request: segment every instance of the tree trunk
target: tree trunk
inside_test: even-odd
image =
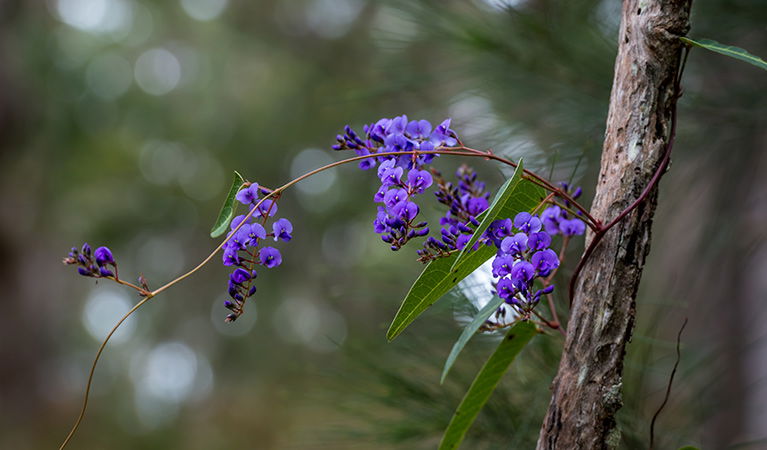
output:
[[[552,398],[539,437],[537,449],[592,449],[615,448],[621,439],[616,426],[615,415],[621,405],[622,370],[626,346],[631,337],[635,315],[635,299],[646,255],[649,251],[651,224],[657,201],[656,187],[641,204],[606,234],[584,266],[577,281],[562,359],[552,386]],[[591,215],[607,223],[638,198],[660,165],[671,133],[672,112],[675,107],[675,80],[679,68],[682,46],[678,38],[689,29],[690,0],[627,0],[623,3],[619,45],[599,177]]]

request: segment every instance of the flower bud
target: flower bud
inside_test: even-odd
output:
[[[94,253],[97,265],[102,266],[108,264],[114,265],[115,263],[113,256],[109,248],[103,246],[96,249]]]

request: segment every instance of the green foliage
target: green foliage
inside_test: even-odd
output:
[[[488,246],[483,246],[476,251],[470,253],[455,269],[451,270],[453,263],[457,258],[457,254],[431,261],[412,286],[400,307],[387,332],[387,337],[390,341],[397,336],[424,311],[438,300],[458,283],[495,254],[495,249]]]
[[[450,353],[445,363],[440,382],[444,383],[446,377],[458,356],[461,351],[483,323],[503,304],[504,300],[498,296],[494,296],[475,316],[471,322],[465,327],[458,339],[452,348]]]
[[[225,233],[229,224],[233,218],[236,205],[236,195],[243,185],[245,181],[237,171],[234,171],[232,183],[228,193],[217,218],[211,230],[210,235],[213,238],[218,237]]]
[[[688,45],[696,46],[746,62],[762,69],[767,70],[767,62],[761,58],[752,54],[741,48],[722,44],[714,40],[706,39],[695,40],[683,37],[679,37],[681,41]]]
[[[494,248],[484,245],[475,251],[465,251],[430,262],[412,286],[405,298],[393,320],[387,333],[387,338],[391,341],[422,313],[462,280],[496,253]],[[499,217],[512,217],[518,212],[531,210],[539,204],[545,194],[543,189],[522,178],[522,167],[521,163],[511,178],[500,188],[487,212],[466,248],[470,248],[490,224]]]
[[[510,329],[495,351],[487,361],[477,376],[455,412],[446,430],[439,447],[441,450],[458,448],[463,440],[464,436],[479,412],[487,401],[498,383],[510,365],[518,354],[537,332],[536,326],[529,322],[520,322]]]

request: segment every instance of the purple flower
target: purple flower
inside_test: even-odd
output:
[[[471,235],[467,234],[460,234],[456,240],[456,249],[461,250],[467,245],[471,238]]]
[[[408,185],[412,192],[417,193],[422,193],[426,189],[432,185],[433,181],[431,174],[427,170],[422,170],[412,169],[408,174]]]
[[[361,160],[358,164],[359,168],[363,170],[367,170],[371,168],[375,167],[376,163],[375,158],[371,157],[366,159]],[[370,151],[367,148],[355,149],[358,156],[365,156],[370,155]]]
[[[541,220],[537,217],[533,216],[527,212],[520,212],[515,216],[514,221],[514,226],[523,232],[527,233],[540,231],[541,227]]]
[[[280,265],[282,261],[281,253],[275,248],[271,247],[265,247],[260,250],[259,257],[261,263],[268,268],[273,268]]]
[[[523,233],[518,233],[513,236],[509,236],[504,238],[501,242],[500,248],[501,252],[507,254],[518,257],[522,255],[522,253],[526,251],[528,247],[528,242],[529,240],[527,235]]]
[[[514,285],[512,280],[507,278],[501,278],[496,287],[497,292],[498,296],[506,300],[513,298],[517,291]]]
[[[228,244],[232,247],[238,250],[244,250],[250,242],[250,227],[243,226],[230,238]]]
[[[379,179],[383,180],[385,172],[392,169],[396,167],[396,161],[393,157],[382,162],[377,170],[377,174]]]
[[[384,139],[387,134],[387,131],[392,120],[387,118],[383,118],[378,121],[369,129],[368,133],[371,137],[373,139],[383,144]]]
[[[95,260],[99,267],[109,264],[114,265],[115,263],[113,256],[109,248],[103,246],[96,249],[94,253]]]
[[[402,134],[404,133],[408,123],[408,119],[406,115],[402,115],[394,118],[391,121],[388,128],[387,127],[387,132],[391,134]]]
[[[423,141],[418,145],[418,149],[425,152],[428,151],[432,151],[436,148],[433,143],[429,141]],[[420,164],[429,164],[435,157],[440,155],[434,154],[425,154],[419,156],[418,159]]]
[[[230,226],[230,229],[233,230],[238,227],[241,222],[242,224],[242,222],[246,216],[247,215],[239,215],[232,219]],[[247,221],[252,221],[252,217]]]
[[[584,234],[586,226],[582,220],[576,218],[559,221],[559,228],[563,235],[567,236],[580,235]]]
[[[384,197],[386,193],[388,190],[386,186],[382,186],[376,193],[373,198],[375,203],[380,203],[384,201]]]
[[[231,282],[236,285],[239,285],[251,279],[250,272],[242,268],[237,268],[231,273],[230,278]]]
[[[504,219],[502,220],[497,220],[491,223],[486,232],[486,235],[491,239],[495,241],[500,242],[503,238],[511,235],[512,228],[513,222],[509,219]]]
[[[248,243],[252,246],[256,246],[258,243],[258,239],[266,239],[266,232],[264,228],[260,223],[254,223],[247,227],[247,231]],[[284,218],[280,220],[285,220]],[[243,227],[244,230],[246,227]]]
[[[520,288],[525,286],[534,278],[535,274],[535,270],[534,265],[526,261],[519,261],[514,264],[511,273],[511,278],[517,288]]]
[[[377,216],[374,222],[374,231],[379,234],[387,231],[389,227],[385,224],[388,216],[385,211],[383,207],[378,207],[378,211]]]
[[[540,276],[548,276],[553,270],[559,266],[559,260],[557,255],[552,249],[548,249],[539,251],[532,255],[531,260],[532,265]]]
[[[403,169],[400,167],[393,167],[395,168],[390,168],[383,171],[380,179],[382,183],[382,186],[386,187],[397,186],[401,185],[401,178],[403,174]]]
[[[485,211],[489,206],[488,200],[483,197],[469,197],[466,202],[466,209],[469,214],[473,216],[476,216]]]
[[[541,250],[545,249],[549,247],[552,241],[551,237],[548,233],[544,232],[535,232],[530,234],[527,243],[527,247],[534,251]]]
[[[555,205],[545,209],[541,214],[541,220],[543,224],[545,231],[551,235],[555,235],[560,232],[559,225],[561,219],[562,213],[561,207]]]
[[[404,221],[408,222],[413,220],[417,216],[419,212],[419,208],[417,204],[413,202],[409,201],[402,201],[392,207],[392,213],[397,217]]]
[[[431,133],[432,127],[430,123],[426,120],[422,120],[416,121],[415,120],[408,123],[406,130],[407,134],[412,138],[428,138]]]
[[[251,183],[251,185],[239,191],[236,195],[236,199],[241,203],[245,205],[254,204],[258,201],[259,189],[258,183]]]
[[[392,208],[397,204],[403,201],[407,200],[408,196],[406,190],[399,188],[401,189],[389,189],[384,196],[384,203],[387,207]]]
[[[386,137],[384,141],[385,151],[390,152],[409,151],[413,149],[414,147],[413,143],[401,134],[391,134]],[[405,155],[406,157],[409,155]]]
[[[226,266],[237,266],[241,264],[238,252],[239,248],[229,246],[225,246],[223,254],[223,264]]]
[[[436,146],[453,146],[457,144],[457,140],[455,138],[455,132],[449,128],[452,119],[447,119],[435,128],[430,137],[431,142]]]
[[[510,274],[514,265],[514,258],[507,256],[501,256],[494,259],[492,263],[492,273],[494,277],[504,277]]]
[[[260,204],[259,209],[264,216],[268,215],[270,217],[274,216],[277,212],[278,208],[276,202],[270,199],[266,199]]]
[[[286,242],[290,241],[292,238],[293,227],[290,221],[286,219],[282,218],[273,223],[273,232],[275,241],[281,239]]]

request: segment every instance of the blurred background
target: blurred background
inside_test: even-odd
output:
[[[512,157],[556,181],[569,180],[583,186],[588,205],[597,171],[612,78],[620,5],[618,1],[576,0],[377,1],[353,0],[247,1],[235,0],[50,0],[42,1],[0,0],[0,280],[3,292],[0,319],[0,449],[56,448],[78,415],[90,360],[112,324],[138,300],[132,291],[81,277],[60,262],[73,244],[110,245],[126,280],[143,274],[154,288],[196,264],[217,244],[207,236],[234,171],[269,187],[344,156],[328,150],[338,130],[401,114],[437,122],[448,116],[466,144]],[[434,448],[456,405],[495,344],[493,335],[473,340],[443,387],[438,374],[461,325],[453,318],[469,304],[459,294],[441,302],[390,345],[384,331],[420,268],[413,248],[392,254],[373,232],[375,176],[348,165],[300,184],[280,201],[280,214],[295,224],[294,240],[281,246],[283,266],[260,274],[256,299],[236,324],[224,324],[227,271],[218,261],[149,303],[112,339],[95,377],[90,408],[71,449],[323,449]],[[675,358],[675,337],[685,316],[690,321],[682,340],[682,359],[670,400],[655,429],[660,449],[694,443],[705,448],[767,448],[767,312],[767,176],[767,74],[752,66],[695,48],[685,74],[678,136],[672,168],[663,180],[650,255],[638,301],[638,321],[625,369],[621,448],[647,448],[650,418],[661,402]],[[541,337],[523,353],[471,430],[466,448],[533,448],[548,401],[548,388],[559,360],[560,336]],[[691,36],[711,38],[767,56],[767,8],[762,0],[696,0]],[[583,247],[581,242],[570,249],[569,262],[561,272],[558,302],[563,310],[566,279]],[[489,163],[470,161],[494,189],[506,174]],[[435,165],[449,175],[460,162],[441,157]],[[435,203],[424,212],[434,219],[441,214]]]

